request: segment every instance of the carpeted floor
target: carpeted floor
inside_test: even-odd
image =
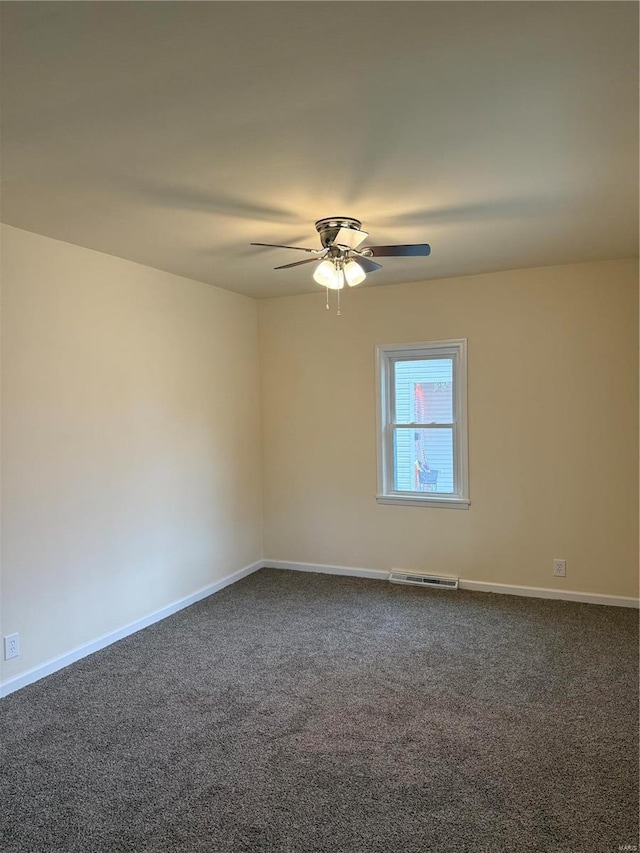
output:
[[[465,592],[431,591],[366,580],[265,569],[212,597],[0,701],[2,853],[164,853],[168,851],[203,853],[425,853],[429,851],[518,851],[592,853],[638,844],[638,613],[626,609]]]

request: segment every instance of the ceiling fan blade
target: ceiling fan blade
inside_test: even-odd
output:
[[[278,244],[257,243],[253,242],[249,245],[254,246],[273,247],[290,249],[307,252],[318,252],[319,250],[312,249],[308,248],[297,247]]]
[[[310,259],[306,259],[301,261],[295,262],[273,268],[276,269],[285,269],[299,266],[300,265],[306,264],[314,262],[316,263],[321,259],[317,258]]]
[[[356,248],[369,236],[368,232],[345,227],[339,229],[337,233],[331,242],[332,245],[346,247],[352,249]]]
[[[370,246],[364,247],[372,252],[373,257],[394,256],[403,257],[428,256],[431,251],[430,244],[414,244],[412,245],[378,246]]]
[[[351,257],[355,262],[359,264],[366,273],[374,272],[383,266],[366,257],[358,254],[351,255]]]

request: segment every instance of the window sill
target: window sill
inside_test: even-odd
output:
[[[405,496],[401,495],[376,495],[376,500],[378,504],[405,506],[429,506],[439,508],[447,508],[468,510],[470,505],[470,500],[457,497],[446,497],[441,495],[436,497],[424,497],[413,494]]]

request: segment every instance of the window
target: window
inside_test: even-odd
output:
[[[424,505],[467,509],[469,505],[466,396],[466,339],[427,343],[380,346],[376,347],[378,400],[378,503]]]

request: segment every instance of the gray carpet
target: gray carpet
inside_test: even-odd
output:
[[[280,851],[286,853],[424,853],[428,851],[564,851],[595,853],[638,844],[638,612],[624,609],[465,592],[430,591],[360,579],[295,573],[266,569],[179,613],[0,701],[2,764],[0,811],[3,853],[125,853]]]

